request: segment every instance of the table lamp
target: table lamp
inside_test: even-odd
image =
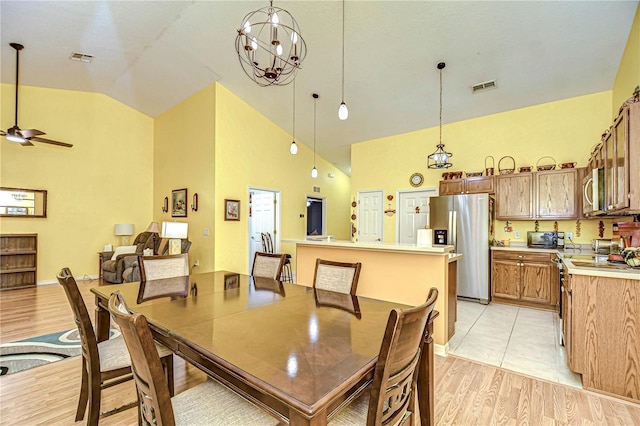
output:
[[[115,224],[114,231],[115,236],[121,236],[121,246],[125,246],[129,245],[129,236],[134,235],[134,224]]]
[[[160,230],[158,222],[151,222],[145,231],[146,232],[154,233],[153,234],[153,254],[157,256],[157,246],[156,242],[157,236],[160,232]]]
[[[169,238],[169,255],[181,254],[181,239],[186,239],[188,235],[188,223],[176,222],[162,222],[162,238]]]

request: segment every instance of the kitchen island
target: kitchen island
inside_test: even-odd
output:
[[[406,304],[417,305],[425,302],[430,287],[437,287],[439,294],[435,309],[441,313],[434,323],[434,340],[437,352],[447,352],[447,343],[455,331],[457,282],[457,261],[462,255],[452,253],[454,246],[418,247],[414,245],[409,245],[374,243],[354,243],[347,241],[287,241],[296,243],[296,283],[312,287],[317,258],[343,262],[360,262],[362,266],[356,295]]]

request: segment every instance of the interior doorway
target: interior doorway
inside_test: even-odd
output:
[[[438,189],[436,187],[423,189],[398,191],[397,204],[397,226],[396,239],[398,244],[416,244],[417,238],[417,230],[423,228],[429,224],[429,198],[438,195]]]
[[[261,233],[269,232],[272,236],[274,248],[274,252],[279,252],[280,246],[280,225],[279,221],[280,213],[279,207],[280,201],[280,191],[255,188],[249,188],[249,246],[248,273],[251,273],[255,253],[259,251],[263,251]]]
[[[306,236],[317,235],[327,235],[326,212],[326,197],[319,197],[307,196],[306,201],[307,210],[306,215]]]

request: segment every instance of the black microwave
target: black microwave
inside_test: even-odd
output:
[[[527,246],[531,248],[564,249],[564,240],[565,236],[564,232],[533,232],[529,231],[527,234]]]

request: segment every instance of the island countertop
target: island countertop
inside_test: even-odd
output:
[[[324,241],[298,240],[282,240],[283,243],[294,243],[300,245],[305,245],[322,247],[343,248],[354,248],[362,250],[387,251],[411,253],[418,253],[434,255],[447,255],[453,251],[454,247],[451,245],[445,245],[428,247],[424,246],[417,246],[414,244],[399,244],[377,243],[365,243],[334,240]]]

